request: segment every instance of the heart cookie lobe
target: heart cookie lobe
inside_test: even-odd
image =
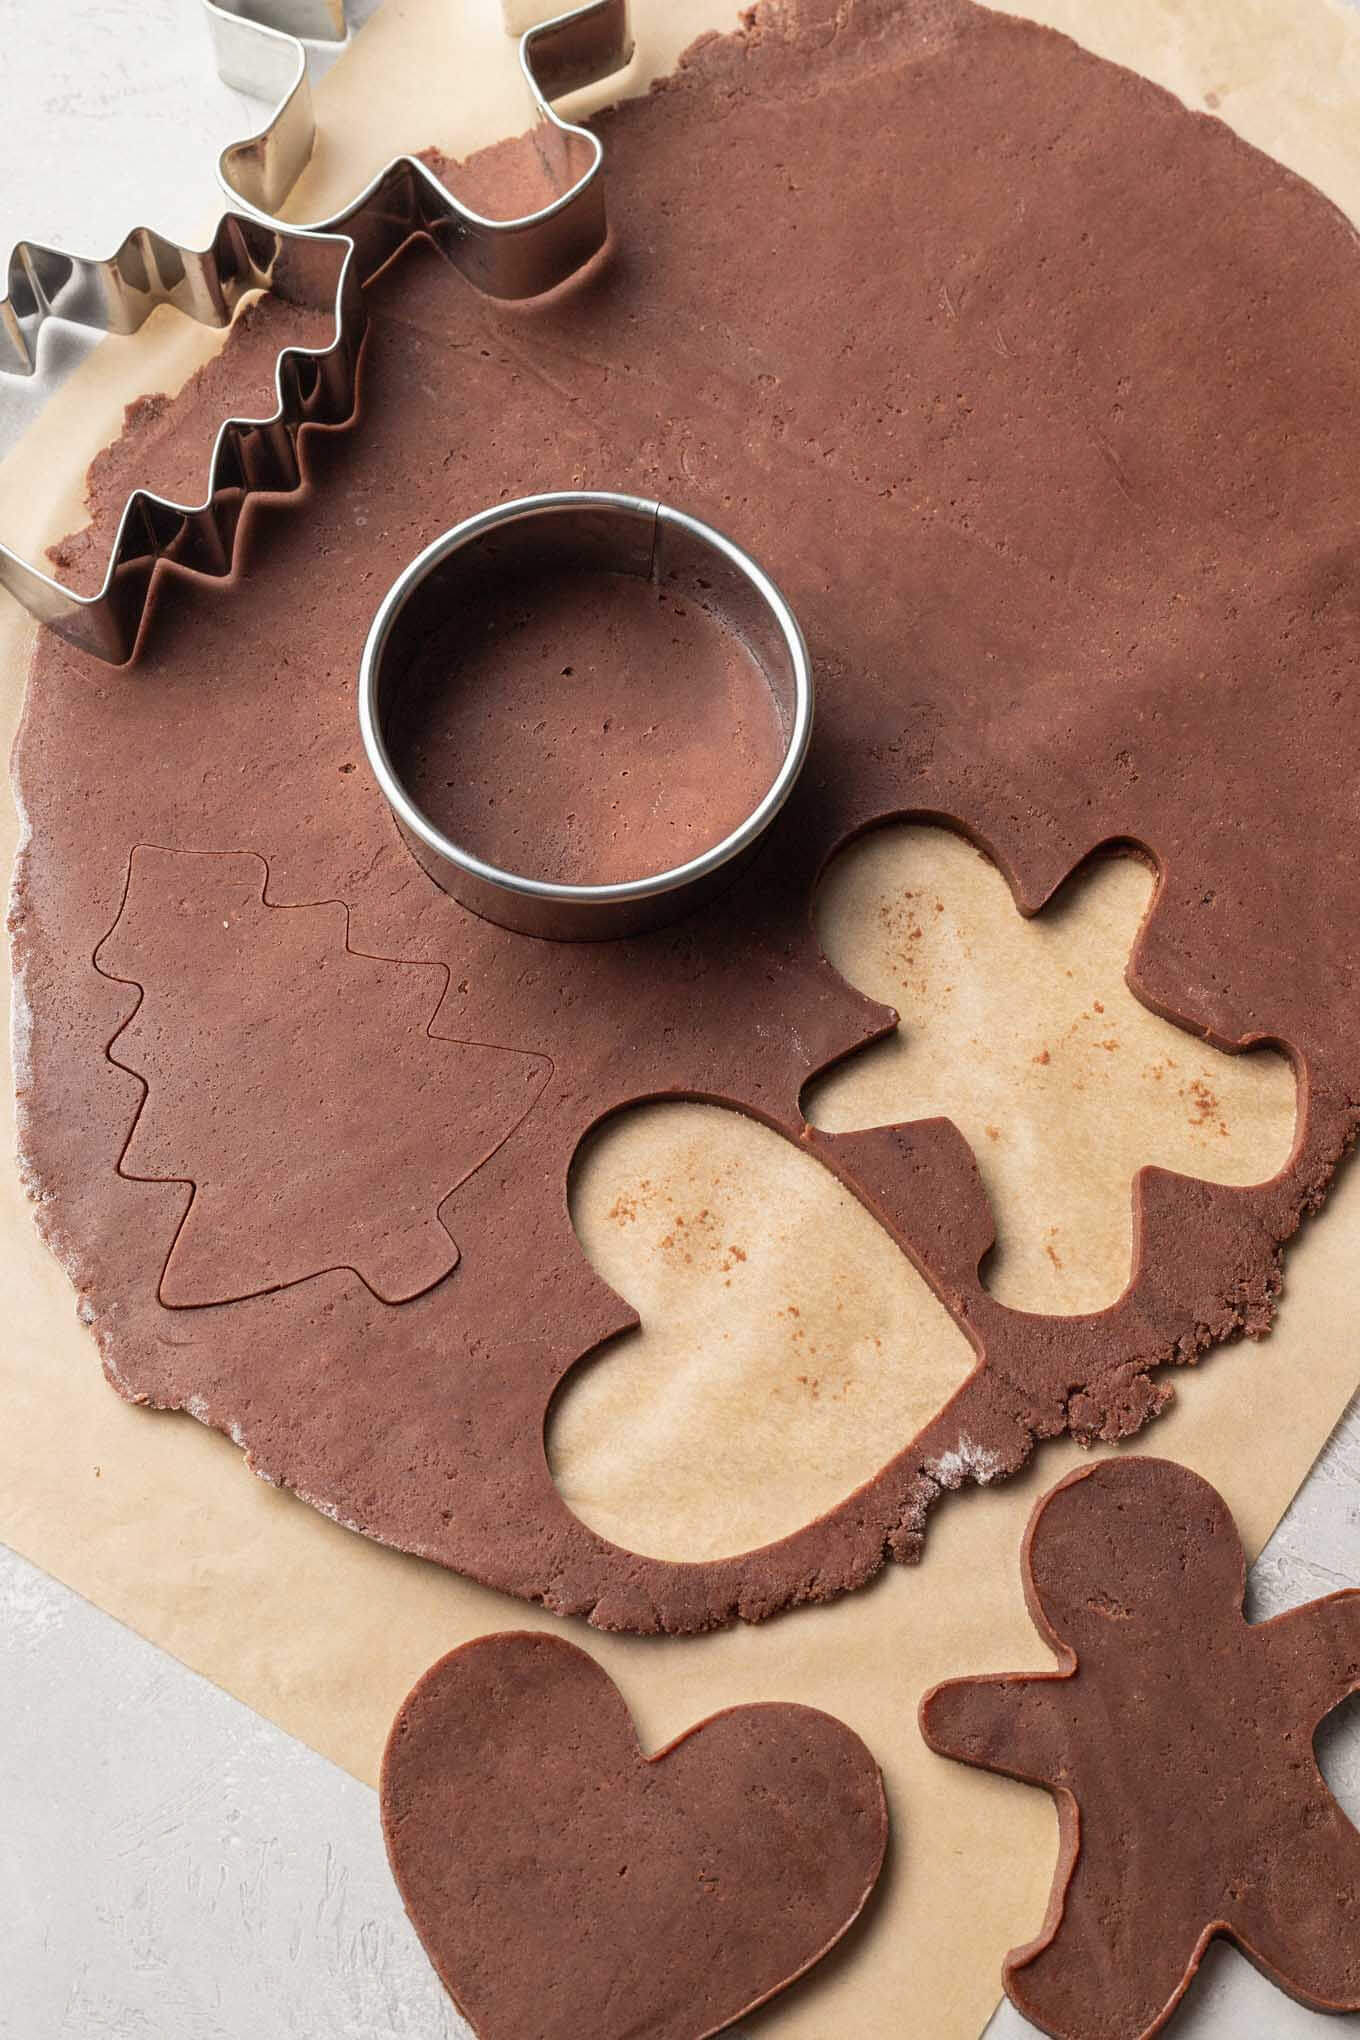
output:
[[[590,1656],[555,1636],[516,1632],[482,1638],[445,1656],[419,1681],[397,1714],[383,1760],[380,1804],[389,1857],[405,1906],[443,1984],[482,2040],[708,2040],[812,1967],[844,1934],[865,1907],[884,1863],[889,1822],[879,1767],[858,1737],[828,1714],[796,1704],[758,1703],[717,1713],[650,1758],[641,1748],[621,1693]]]

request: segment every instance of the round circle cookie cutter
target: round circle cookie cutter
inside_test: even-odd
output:
[[[363,652],[359,683],[359,722],[366,756],[412,855],[443,890],[479,916],[521,933],[561,940],[597,940],[637,933],[677,920],[723,887],[752,853],[785,803],[804,764],[811,736],[814,700],[811,665],[801,629],[783,594],[750,556],[717,530],[659,501],[606,492],[564,492],[520,498],[473,515],[436,539],[398,577],[377,611]],[[771,692],[782,738],[782,754],[770,785],[736,828],[687,862],[634,880],[586,885],[538,879],[489,864],[442,832],[414,801],[394,763],[387,739],[393,710],[400,703],[406,652],[455,609],[461,577],[476,574],[479,553],[529,579],[535,571],[564,568],[634,574],[685,594],[721,618],[751,653]],[[728,733],[714,729],[715,754]]]

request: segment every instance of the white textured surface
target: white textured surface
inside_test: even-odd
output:
[[[404,1916],[386,1865],[374,1793],[0,1546],[0,2035],[3,2040],[468,2040]]]
[[[448,2007],[401,1912],[385,1866],[373,1793],[0,1548],[0,2040],[464,2040],[467,2030]],[[253,107],[214,78],[198,0],[0,0],[3,125],[0,250],[22,235],[89,252],[110,248],[142,219],[173,235],[191,235],[217,204],[212,167],[221,144],[255,124]],[[1261,1561],[1253,1586],[1258,1615],[1360,1580],[1360,1419],[1354,1411]],[[1231,1951],[1215,1951],[1173,2029],[1184,2040],[1297,2040],[1349,2031],[1360,2022],[1316,2018],[1279,1996]],[[1335,1790],[1360,1815],[1360,1711],[1330,1725],[1325,1759]],[[0,385],[0,444],[25,422],[38,389]],[[989,2027],[990,2040],[1019,2040],[1033,2031],[1006,2006]],[[903,2040],[930,2034],[929,2007],[904,2008]],[[377,0],[357,0],[351,19],[371,13]]]
[[[259,105],[222,85],[213,68],[208,33],[198,0],[0,0],[0,98],[3,104],[3,182],[0,186],[0,262],[19,238],[89,255],[109,255],[135,225],[149,224],[173,239],[194,241],[220,204],[213,174],[217,155],[227,142],[259,125]],[[72,327],[49,326],[40,341],[39,377],[0,377],[0,453],[14,443],[50,396],[52,385],[95,343]]]
[[[222,85],[214,72],[206,23],[198,0],[0,0],[0,46],[4,52],[4,189],[0,201],[0,246],[20,235],[82,253],[109,252],[133,225],[148,223],[174,238],[196,232],[215,207],[215,151],[258,124],[259,104]]]
[[[214,173],[221,148],[260,127],[262,104],[224,85],[216,75],[202,0],[0,0],[0,167],[0,264],[19,238],[86,255],[108,256],[134,227],[147,224],[175,241],[204,244],[206,226],[226,205]],[[0,455],[20,437],[56,384],[95,343],[77,329],[53,324],[42,335],[37,378],[0,377]],[[346,0],[347,22],[356,28],[375,11],[381,0]],[[314,68],[324,67],[326,51],[309,51]]]

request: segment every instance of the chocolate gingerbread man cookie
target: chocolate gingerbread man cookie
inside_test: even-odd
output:
[[[1105,1460],[1066,1479],[1037,1506],[1023,1555],[1026,1594],[1035,1624],[1063,1661],[1060,1672],[959,1680],[934,1688],[921,1705],[924,1739],[941,1754],[1049,1788],[1059,1805],[1061,1849],[1047,1916],[1036,1940],[1006,1958],[1005,1988],[1024,2015],[1059,2040],[1144,2040],[1163,2029],[1215,1934],[1234,1940],[1264,1974],[1303,2003],[1325,2010],[1360,2009],[1360,1836],[1332,1797],[1314,1759],[1313,1735],[1321,1719],[1360,1686],[1360,1591],[1339,1592],[1258,1625],[1244,1619],[1244,1550],[1225,1502],[1201,1477],[1166,1460]]]

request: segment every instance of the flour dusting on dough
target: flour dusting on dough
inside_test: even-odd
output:
[[[214,1425],[206,1399],[198,1394],[191,1394],[182,1405],[183,1411],[207,1428],[221,1428]],[[226,1427],[226,1434],[238,1449],[245,1449],[246,1442],[242,1426],[233,1420]]]
[[[33,1081],[33,1015],[27,985],[27,961],[12,953],[12,968],[10,1014],[10,1042],[16,1109],[16,1146],[21,1185],[25,1195],[35,1202],[39,1196],[39,1181],[36,1163],[30,1153],[27,1097]],[[7,911],[11,935],[17,928],[20,910],[20,892],[28,848],[32,837],[32,826],[25,806],[16,787],[13,794],[19,823],[18,847],[11,875]]]
[[[10,1024],[11,1056],[16,1093],[22,1095],[31,1083],[33,1074],[32,1053],[32,1010],[21,970],[15,970],[12,981]]]
[[[26,1194],[35,1199],[38,1194],[36,1171],[27,1154],[27,1096],[33,1082],[33,1012],[27,988],[27,964],[16,960],[12,976],[10,1011],[10,1046],[15,1093],[19,1157],[22,1181]]]
[[[28,961],[15,952],[14,935],[20,919],[22,886],[34,828],[18,784],[12,781],[11,791],[19,828],[7,902],[7,920],[11,935],[11,957],[10,1044],[16,1115],[16,1159],[21,1189],[29,1202],[40,1203],[43,1195],[37,1161],[32,1150],[31,1125],[28,1101],[34,1077],[33,1048],[33,1007],[28,991]],[[74,1262],[53,1246],[68,1275],[74,1275]]]
[[[297,1499],[307,1506],[311,1507],[344,1529],[372,1539],[372,1533],[364,1529],[362,1525],[344,1515],[336,1505],[316,1497],[300,1489],[294,1489]],[[273,1484],[279,1484],[268,1475],[262,1475]],[[255,1471],[262,1471],[256,1466]]]
[[[106,1376],[119,1394],[127,1401],[136,1404],[140,1399],[134,1383],[117,1364],[113,1343],[96,1330],[95,1335],[99,1348],[101,1360]],[[82,1323],[93,1325],[93,1311],[88,1318],[81,1310]]]
[[[16,902],[22,867],[32,840],[33,828],[22,793],[18,786],[11,783],[11,794],[18,825],[14,868],[12,873],[9,904],[12,910]]]
[[[960,1437],[958,1444],[937,1458],[924,1464],[922,1471],[946,1489],[957,1490],[968,1477],[983,1486],[1005,1473],[1005,1462],[999,1453],[965,1436]]]
[[[10,1040],[15,1086],[22,1106],[23,1097],[32,1080],[32,1010],[25,983],[26,965],[16,959],[12,975]],[[11,929],[16,928],[20,910],[20,892],[28,851],[32,838],[32,824],[18,788],[12,789],[18,823],[18,840],[8,896],[7,911]],[[26,1173],[25,1188],[29,1188]]]

